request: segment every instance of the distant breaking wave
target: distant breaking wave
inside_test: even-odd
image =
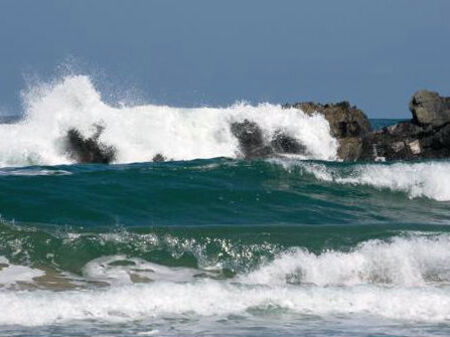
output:
[[[321,163],[310,162],[294,160],[279,160],[275,159],[269,161],[280,165],[289,171],[298,168],[304,173],[312,174],[317,180],[332,183],[351,185],[369,186],[381,189],[388,189],[395,191],[406,192],[410,198],[422,197],[426,197],[440,201],[446,201],[450,200],[450,163],[447,161],[436,161],[413,163],[381,163],[359,164],[344,166],[328,165]]]
[[[0,124],[0,166],[52,165],[69,164],[73,162],[63,145],[63,140],[69,129],[76,129],[85,137],[91,137],[96,131],[96,125],[103,128],[99,141],[116,149],[115,163],[148,162],[158,153],[170,160],[189,160],[201,158],[228,157],[232,158],[240,155],[238,140],[233,135],[230,130],[230,123],[248,120],[257,122],[267,140],[271,139],[275,133],[281,131],[299,141],[307,150],[307,159],[336,160],[337,142],[331,135],[328,122],[320,115],[309,116],[297,109],[284,109],[280,106],[266,103],[255,106],[241,103],[222,108],[203,107],[199,108],[180,108],[165,106],[149,105],[114,107],[103,102],[100,94],[94,87],[89,77],[80,75],[66,77],[53,84],[42,84],[34,87],[24,95],[24,118],[15,123]]]

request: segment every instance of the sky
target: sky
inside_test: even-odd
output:
[[[84,1],[50,0],[0,0],[0,114],[17,114],[21,112],[21,93],[33,80],[52,81],[67,70],[90,75],[107,102],[119,101],[126,97],[131,101],[178,106],[226,106],[238,101],[280,103],[302,101],[330,102],[347,100],[361,108],[372,118],[409,118],[408,101],[417,89],[430,89],[450,97],[450,0],[343,0],[279,1],[213,0],[140,0],[128,1],[106,0]]]

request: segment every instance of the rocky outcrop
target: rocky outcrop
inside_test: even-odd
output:
[[[338,149],[338,157],[347,160],[356,160],[361,157],[363,145],[362,138],[371,131],[371,126],[369,121],[364,112],[355,106],[351,106],[346,100],[335,104],[322,104],[311,102],[301,102],[290,105],[288,104],[284,105],[285,108],[297,108],[309,115],[316,113],[323,115],[329,123],[331,134],[337,139],[339,144]]]
[[[339,144],[338,151],[338,158],[348,161],[365,160],[411,160],[424,158],[428,159],[435,158],[450,158],[450,97],[442,97],[436,92],[423,90],[415,93],[411,99],[409,106],[413,116],[411,121],[403,122],[378,130],[372,131],[369,121],[362,111],[346,102],[324,105],[310,102],[304,103],[296,103],[292,105],[285,105],[286,108],[298,108],[308,114],[318,113],[323,115],[330,124],[330,133],[337,138]]]
[[[269,155],[273,153],[272,149],[267,145],[265,144],[263,134],[261,128],[254,122],[247,120],[242,121],[244,122],[236,122],[231,124],[231,131],[234,136],[238,139],[239,143],[239,147],[242,153],[245,158],[251,158],[264,157]]]
[[[116,154],[116,150],[113,146],[109,146],[99,142],[99,138],[104,128],[95,124],[96,132],[91,137],[87,138],[83,137],[79,130],[73,128],[68,130],[64,143],[65,145],[65,149],[70,158],[74,160],[78,163],[101,163],[106,164],[112,162],[115,158]]]
[[[423,90],[415,93],[411,99],[409,106],[413,116],[411,121],[399,123],[368,134],[363,139],[363,150],[359,159],[366,160],[378,159],[385,160],[404,160],[442,158],[450,158],[450,98],[440,97],[438,93]]]
[[[364,112],[355,106],[351,106],[346,100],[335,104],[326,104],[324,105],[312,102],[300,103],[296,103],[292,105],[285,105],[285,107],[291,107],[300,109],[307,114],[320,113],[326,118],[330,125],[330,130],[332,135],[337,138],[360,137],[368,133],[371,129],[370,123]]]
[[[245,119],[243,122],[233,122],[230,127],[232,133],[237,139],[239,143],[239,148],[243,157],[248,159],[265,157],[280,154],[304,154],[306,150],[306,147],[294,138],[284,133],[280,130],[276,132],[270,141],[266,141],[262,131],[256,122]]]
[[[272,147],[273,152],[283,154],[306,154],[306,148],[303,144],[299,143],[296,139],[286,134],[279,130],[275,134],[272,139],[270,143],[271,149]]]
[[[165,162],[167,160],[165,156],[160,153],[157,153],[152,159],[153,162]]]
[[[415,93],[411,99],[409,106],[413,116],[414,123],[424,126],[430,126],[434,128],[442,126],[450,121],[450,97],[440,97],[438,93],[425,90],[422,90]]]

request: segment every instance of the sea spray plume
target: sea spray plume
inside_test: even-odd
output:
[[[64,145],[68,130],[76,129],[85,140],[93,135],[92,127],[100,121],[104,128],[98,140],[102,143],[116,148],[114,163],[148,162],[159,153],[169,160],[187,160],[220,157],[235,157],[240,153],[239,142],[232,133],[230,125],[234,123],[242,123],[246,120],[256,122],[261,131],[264,144],[269,145],[275,134],[280,130],[305,146],[307,150],[306,159],[332,160],[336,159],[337,141],[330,133],[329,124],[324,117],[316,114],[307,115],[298,109],[284,109],[279,105],[264,103],[254,106],[243,103],[239,103],[226,107],[206,107],[186,108],[157,105],[138,105],[112,106],[105,103],[87,75],[68,76],[49,84],[41,83],[24,94],[24,119],[12,124],[0,124],[0,166],[53,165],[74,163],[74,159],[67,155],[67,150]]]

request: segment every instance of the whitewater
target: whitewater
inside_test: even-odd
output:
[[[118,149],[116,163],[146,162],[151,161],[156,154],[160,154],[172,160],[189,160],[203,158],[226,157],[235,157],[239,155],[238,142],[230,130],[230,123],[248,120],[257,121],[264,132],[264,137],[269,139],[280,130],[301,141],[308,149],[310,158],[329,160],[336,159],[337,142],[330,134],[328,122],[320,115],[309,116],[296,109],[282,109],[281,105],[263,104],[256,106],[240,103],[224,108],[177,108],[166,106],[149,105],[113,107],[103,102],[101,96],[87,76],[78,75],[65,77],[51,84],[42,83],[33,87],[23,94],[24,106],[24,118],[17,123],[0,125],[0,166],[48,165],[67,164],[72,162],[62,146],[62,140],[70,128],[77,128],[85,138],[95,134],[97,124],[105,129],[99,140]]]
[[[337,155],[337,143],[324,116],[269,103],[253,105],[241,102],[225,107],[185,108],[151,104],[107,104],[88,75],[69,75],[48,83],[38,83],[22,93],[23,109],[20,117],[0,124],[0,336],[280,336],[378,336],[450,336],[450,162],[446,160],[426,160],[406,162],[342,162]],[[245,159],[231,125],[247,121],[257,123],[267,144],[281,132],[305,147],[303,154],[270,156],[264,159]],[[86,140],[98,133],[98,142],[117,150],[112,164],[76,164],[64,143],[69,130],[77,130]],[[157,154],[168,159],[164,162],[153,160]]]

